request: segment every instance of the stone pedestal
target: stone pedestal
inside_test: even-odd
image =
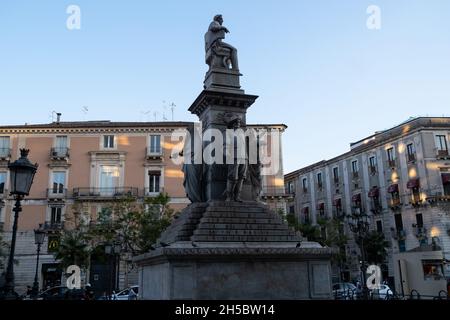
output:
[[[197,247],[192,247],[191,242],[179,242],[169,247],[161,248],[140,257],[137,261],[140,266],[139,277],[141,299],[161,299],[165,300],[180,299],[226,300],[237,299],[243,300],[252,299],[264,300],[275,299],[330,299],[331,285],[329,256],[331,251],[321,248],[309,247],[308,243],[304,244],[305,248],[297,248],[291,243],[254,243],[250,244],[238,243],[229,243],[225,246],[214,243],[196,243]]]
[[[330,259],[332,252],[330,248],[322,248],[318,243],[302,241],[301,237],[284,223],[281,216],[271,211],[263,204],[256,202],[239,203],[235,202],[212,201],[207,203],[190,204],[163,234],[159,242],[165,245],[135,259],[139,267],[141,295],[143,299],[320,299],[331,299],[331,272]]]

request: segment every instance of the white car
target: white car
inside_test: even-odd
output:
[[[372,299],[384,299],[386,300],[393,297],[393,291],[387,285],[383,284],[381,284],[379,289],[372,289],[370,292]]]
[[[113,293],[112,298],[112,300],[138,300],[139,294],[139,286],[133,286],[128,288],[127,288],[117,293]]]

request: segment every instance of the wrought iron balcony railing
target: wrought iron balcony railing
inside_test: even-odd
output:
[[[52,147],[50,153],[50,158],[54,160],[65,160],[69,158],[69,148],[65,147]]]
[[[390,199],[389,204],[389,208],[390,206],[391,210],[395,211],[400,209],[402,205],[401,200],[400,202],[400,198],[392,198],[394,199]]]
[[[119,198],[134,197],[132,198],[138,197],[138,188],[132,187],[122,187],[100,188],[91,188],[88,187],[84,188],[73,188],[73,197],[77,199],[114,199]]]
[[[161,159],[163,156],[163,149],[162,147],[158,148],[153,148],[147,147],[146,150],[146,158],[149,159]]]
[[[292,192],[288,192],[290,191],[285,189],[287,188],[281,187],[267,186],[262,188],[261,195],[262,198],[287,198],[294,197],[295,194]]]
[[[438,148],[436,156],[439,159],[449,159],[450,157],[448,149],[444,149],[440,150]]]
[[[46,231],[59,231],[64,229],[64,221],[53,222],[51,221],[46,221],[43,226],[43,229]]]
[[[144,188],[144,196],[148,197],[152,197],[157,196],[160,194],[164,193],[164,189],[165,188],[161,187],[157,189],[153,188]]]
[[[428,196],[426,199],[427,202],[431,204],[442,203],[446,202],[450,202],[450,195],[435,195],[433,196]]]
[[[0,160],[9,160],[7,159],[11,158],[11,154],[12,150],[11,148],[0,148]]]
[[[388,167],[391,168],[396,168],[397,164],[396,166],[396,160],[394,159],[390,160],[388,160],[387,163]]]
[[[63,199],[67,198],[67,189],[65,188],[51,188],[47,189],[47,195],[48,199]]]

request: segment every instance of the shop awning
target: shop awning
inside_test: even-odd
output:
[[[442,179],[442,183],[445,184],[450,184],[450,173],[442,173],[441,175]]]
[[[398,186],[398,184],[393,184],[389,186],[387,190],[388,193],[394,193],[399,191]]]
[[[415,188],[419,188],[420,186],[420,182],[419,178],[414,178],[416,179],[410,179],[407,183],[407,188],[410,189]]]
[[[352,201],[355,202],[360,202],[361,200],[361,194],[355,194],[354,196],[353,194]]]
[[[368,196],[372,198],[377,197],[379,197],[379,189],[378,187],[374,187],[369,191]]]

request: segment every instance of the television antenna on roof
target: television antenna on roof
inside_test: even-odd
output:
[[[172,117],[172,121],[174,121],[174,110],[176,106],[173,102],[168,106],[170,106]]]

